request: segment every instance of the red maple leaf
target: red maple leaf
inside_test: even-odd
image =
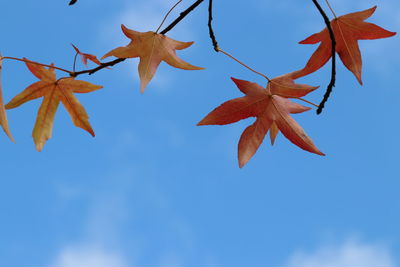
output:
[[[245,129],[241,136],[238,146],[238,151],[239,167],[243,167],[251,158],[256,152],[268,131],[270,131],[272,144],[279,130],[294,144],[307,151],[321,155],[325,155],[318,150],[311,139],[307,136],[302,128],[290,115],[292,113],[300,113],[310,109],[294,102],[288,99],[301,97],[318,88],[307,85],[295,84],[290,73],[273,79],[268,84],[266,89],[257,84],[248,81],[232,78],[233,81],[245,96],[233,99],[226,102],[215,109],[197,124],[200,125],[223,125],[233,123],[251,117],[256,117],[256,121],[251,125]]]
[[[343,63],[356,77],[360,84],[362,84],[361,74],[362,72],[362,62],[361,55],[358,44],[358,40],[367,40],[385,38],[395,35],[397,33],[388,31],[374,24],[363,21],[372,15],[376,9],[376,6],[369,9],[340,16],[331,21],[331,25],[336,41],[336,51]],[[294,78],[298,78],[314,72],[323,66],[332,57],[332,45],[328,29],[326,28],[318,33],[312,35],[298,43],[303,44],[315,44],[321,42],[321,43],[317,49],[312,55],[304,68],[298,72]]]

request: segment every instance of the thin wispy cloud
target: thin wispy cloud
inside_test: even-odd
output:
[[[62,250],[55,261],[50,267],[129,267],[133,267],[133,265],[128,265],[125,260],[121,255],[116,252],[111,251],[99,248],[90,245],[86,246],[74,246],[68,247]]]
[[[64,201],[75,201],[74,198],[84,198],[90,203],[85,213],[85,218],[81,226],[82,234],[60,245],[60,249],[54,256],[47,267],[133,267],[142,262],[154,261],[157,267],[183,267],[189,256],[193,254],[195,243],[194,235],[191,229],[175,212],[168,197],[158,185],[149,176],[141,175],[141,173],[148,173],[148,169],[136,166],[131,168],[125,168],[125,171],[117,170],[107,175],[97,177],[100,184],[97,188],[80,187],[79,194],[68,194],[66,199],[64,190],[59,190],[60,198]],[[172,237],[179,242],[174,245],[166,246],[158,251],[153,251],[153,245],[149,244],[143,240],[143,235],[140,224],[143,217],[155,216],[156,220],[163,221],[163,230],[158,229],[161,235],[159,240],[168,240]],[[132,229],[129,239],[129,247],[126,247],[127,238],[123,231],[128,223]],[[138,203],[145,203],[146,209],[142,209]],[[152,258],[148,260],[148,254],[153,254]],[[137,177],[146,177],[145,181]]]
[[[348,241],[339,245],[333,245],[323,246],[314,251],[296,251],[291,257],[286,267],[393,267],[398,266],[393,257],[390,251],[387,247],[380,245],[357,242],[358,241]]]

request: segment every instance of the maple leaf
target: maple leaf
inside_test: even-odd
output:
[[[77,54],[79,54],[81,57],[82,62],[86,67],[88,66],[88,62],[87,61],[89,60],[93,62],[98,65],[101,65],[101,63],[97,58],[95,55],[90,54],[86,53],[82,53],[75,45],[71,44],[75,50]]]
[[[0,55],[0,125],[3,129],[4,131],[11,140],[14,141],[14,140],[9,129],[9,127],[6,112],[3,100],[2,91],[1,79],[2,65],[2,59]]]
[[[248,81],[231,78],[238,88],[245,96],[233,99],[226,102],[215,109],[199,122],[198,125],[223,125],[233,123],[251,117],[256,117],[256,121],[244,130],[239,141],[238,148],[238,152],[239,168],[243,167],[257,151],[268,131],[270,131],[271,141],[273,143],[279,131],[294,144],[307,151],[321,155],[325,155],[318,150],[311,139],[307,136],[302,128],[290,115],[292,113],[300,113],[311,109],[295,103],[288,99],[301,97],[318,88],[306,85],[299,84],[295,84],[290,73],[273,79],[268,84],[266,89],[257,84]]]
[[[77,80],[70,77],[66,78],[56,79],[54,68],[47,69],[37,64],[26,61],[27,67],[40,81],[34,83],[29,86],[22,92],[13,98],[5,107],[9,109],[15,108],[31,100],[43,97],[42,103],[39,109],[35,125],[32,134],[37,151],[41,151],[46,141],[51,138],[54,119],[59,103],[62,103],[70,115],[75,126],[82,128],[94,136],[94,132],[88,120],[89,118],[85,110],[73,93],[90,93],[103,87],[85,81]]]
[[[143,93],[147,85],[153,77],[161,61],[164,61],[168,64],[174,67],[187,70],[199,70],[203,68],[192,65],[179,58],[176,54],[176,50],[181,50],[187,48],[195,42],[183,42],[172,39],[162,34],[150,31],[148,32],[138,32],[127,28],[123,25],[121,25],[122,30],[125,35],[132,40],[127,46],[116,48],[105,54],[102,58],[103,59],[110,56],[114,56],[120,58],[132,58],[139,57],[140,61],[138,66],[140,81],[141,92]]]
[[[373,7],[363,11],[351,13],[336,18],[331,21],[331,25],[336,41],[336,51],[346,68],[354,74],[361,85],[362,83],[361,73],[362,65],[361,55],[358,44],[358,40],[367,40],[385,38],[395,35],[397,33],[388,31],[374,24],[363,21],[372,15],[376,9],[377,5]],[[332,52],[332,45],[328,29],[326,28],[318,33],[312,35],[298,43],[303,44],[315,44],[321,42],[321,43],[317,49],[312,55],[306,65],[298,74],[295,78],[298,78],[314,72],[323,66],[331,58]]]

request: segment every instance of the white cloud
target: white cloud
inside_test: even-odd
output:
[[[101,184],[107,189],[96,188],[96,192],[92,192],[86,188],[82,187],[77,191],[74,187],[62,185],[59,190],[60,198],[65,201],[72,201],[76,198],[81,198],[89,200],[90,205],[87,211],[86,219],[82,226],[83,230],[83,234],[78,241],[74,241],[69,244],[63,244],[49,266],[50,267],[132,267],[122,254],[119,248],[119,238],[120,234],[119,230],[125,221],[125,217],[129,213],[126,207],[127,197],[127,191],[130,187],[130,179],[131,175],[124,173],[117,173],[114,175],[106,176],[101,180]]]
[[[51,258],[47,267],[128,267],[139,266],[140,263],[149,261],[147,254],[152,253],[152,260],[156,267],[182,267],[196,251],[196,242],[194,234],[189,226],[175,211],[163,189],[154,181],[149,173],[150,169],[141,165],[140,167],[134,166],[112,172],[103,176],[96,177],[98,183],[80,187],[79,194],[70,194],[68,189],[59,191],[63,206],[68,205],[68,201],[76,202],[77,198],[81,201],[88,202],[84,206],[84,217],[82,223],[79,227],[82,231],[81,235],[59,245],[59,248],[55,255]],[[153,217],[155,221],[162,221],[159,231],[161,242],[174,239],[177,243],[171,246],[167,245],[156,252],[152,251],[152,245],[146,238],[146,234],[149,229],[141,230],[142,225],[149,217]],[[127,243],[126,236],[127,225],[132,236]],[[128,134],[128,143],[133,142]]]
[[[100,25],[99,32],[101,39],[109,45],[120,45],[127,42],[126,38],[122,33],[119,25],[123,24],[129,28],[139,31],[154,31],[157,29],[165,15],[176,2],[175,0],[148,0],[146,1],[134,2],[130,1],[126,2],[125,7],[118,13],[105,20],[104,25]],[[175,27],[173,31],[169,32],[168,35],[172,35],[173,38],[182,39],[189,41],[193,38],[192,30],[188,25],[190,18],[184,23],[180,23],[179,27]],[[161,28],[162,29],[168,25],[182,10],[186,8],[186,5],[180,4],[173,10]]]
[[[77,246],[73,247],[66,248],[60,252],[60,253],[54,264],[50,267],[126,267],[128,266],[122,256],[117,253],[99,248],[90,246],[84,247]]]
[[[389,250],[384,245],[366,244],[354,241],[349,241],[337,246],[328,246],[322,247],[313,252],[309,252],[299,251],[294,253],[291,257],[286,267],[395,267],[396,265],[394,260]]]

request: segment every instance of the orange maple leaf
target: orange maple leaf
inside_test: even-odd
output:
[[[79,54],[81,57],[82,62],[86,67],[88,64],[88,60],[89,60],[98,65],[101,65],[101,63],[97,58],[95,55],[90,54],[86,53],[82,53],[75,45],[71,44],[75,50],[77,54]]]
[[[238,146],[238,152],[239,168],[243,167],[257,151],[269,129],[272,144],[279,131],[294,144],[307,151],[321,155],[325,155],[318,150],[311,139],[307,136],[302,128],[290,115],[290,113],[300,113],[311,109],[293,102],[287,98],[297,98],[305,95],[318,88],[306,85],[299,84],[295,84],[289,73],[282,76],[272,79],[265,88],[255,83],[243,80],[232,78],[233,81],[245,96],[233,99],[226,102],[215,109],[197,124],[200,125],[223,125],[233,123],[251,117],[256,117],[256,121],[250,126],[245,129],[241,136]]]
[[[92,84],[88,82],[74,79],[70,77],[66,78],[56,79],[54,68],[47,69],[42,66],[27,61],[26,64],[28,68],[40,81],[34,83],[29,86],[22,92],[13,98],[5,107],[9,109],[15,108],[31,100],[43,97],[42,103],[39,109],[35,125],[32,134],[37,151],[41,151],[46,141],[51,138],[54,119],[60,100],[70,115],[75,126],[79,127],[87,131],[94,137],[94,132],[88,120],[89,118],[85,110],[73,93],[90,93],[103,87],[101,86]]]
[[[0,125],[3,129],[4,131],[11,140],[14,141],[14,140],[9,129],[9,127],[6,112],[3,100],[2,91],[1,77],[2,67],[2,59],[0,55]]]
[[[363,11],[352,13],[335,18],[331,21],[331,25],[336,41],[336,50],[346,68],[354,74],[361,85],[362,83],[361,75],[362,63],[361,55],[358,44],[358,40],[367,40],[385,38],[395,35],[397,33],[388,31],[372,23],[363,22],[373,14],[377,7],[375,6],[371,8]],[[298,78],[314,72],[323,66],[331,58],[332,52],[332,45],[328,29],[326,28],[318,33],[312,35],[298,43],[303,44],[315,44],[321,42],[321,43],[317,49],[312,55],[304,68],[298,72],[294,78]]]
[[[121,25],[122,30],[125,35],[132,40],[127,46],[116,48],[105,54],[102,58],[103,59],[110,56],[114,56],[120,58],[133,58],[138,57],[140,58],[140,62],[138,66],[140,81],[141,92],[143,93],[147,85],[153,77],[161,61],[164,61],[174,67],[187,70],[199,70],[203,68],[192,65],[179,58],[176,54],[176,50],[181,50],[187,48],[195,42],[183,42],[174,40],[162,34],[150,31],[148,32],[138,32],[127,28],[123,25]]]

